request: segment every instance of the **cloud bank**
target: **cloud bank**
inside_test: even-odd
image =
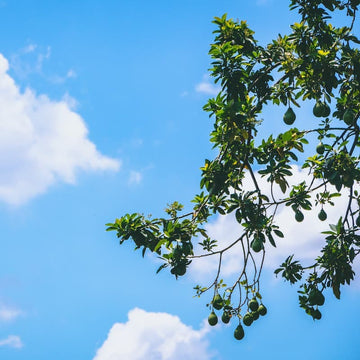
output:
[[[81,116],[72,110],[70,100],[66,97],[61,101],[53,101],[45,95],[37,95],[30,88],[22,92],[7,72],[9,68],[8,61],[0,53],[0,171],[2,175],[0,179],[0,200],[13,205],[23,204],[34,197],[47,191],[49,187],[57,182],[75,183],[78,171],[102,171],[106,170],[117,171],[120,166],[120,161],[102,155],[88,138],[88,131],[85,123]]]
[[[150,360],[209,360],[214,358],[208,351],[208,343],[205,338],[208,328],[205,324],[200,330],[195,330],[188,326],[182,323],[178,317],[167,313],[161,313],[147,312],[138,308],[129,311],[127,323],[117,323],[112,326],[107,338],[103,344],[98,350],[93,360],[141,360],[145,359]]]

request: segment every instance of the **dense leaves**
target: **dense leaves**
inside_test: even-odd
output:
[[[311,266],[304,266],[291,254],[275,272],[291,283],[300,283],[299,296],[300,306],[315,319],[321,319],[320,307],[326,302],[323,293],[326,288],[332,289],[334,295],[339,298],[342,285],[350,283],[354,276],[351,264],[359,253],[360,197],[356,188],[360,180],[359,155],[360,75],[360,40],[352,33],[360,1],[316,0],[291,0],[290,9],[299,12],[299,22],[292,25],[290,35],[281,35],[266,46],[260,46],[245,21],[237,22],[224,16],[215,18],[215,38],[209,52],[212,59],[211,75],[221,87],[219,94],[207,102],[204,109],[215,122],[209,139],[219,153],[214,160],[206,159],[201,171],[200,193],[194,197],[192,211],[182,215],[182,205],[176,202],[166,208],[167,217],[151,219],[139,214],[126,215],[107,225],[109,230],[116,231],[121,243],[131,238],[136,247],[156,253],[164,261],[158,271],[168,267],[176,278],[185,274],[190,263],[200,257],[215,256],[219,259],[218,270],[212,283],[205,287],[198,285],[194,288],[198,297],[212,289],[209,305],[211,310],[208,323],[215,325],[219,320],[214,310],[221,311],[223,323],[238,318],[238,323],[234,335],[236,339],[242,339],[244,335],[242,324],[249,326],[267,312],[260,293],[260,278],[267,247],[276,245],[276,237],[285,237],[276,223],[276,213],[279,207],[287,207],[294,215],[294,221],[302,222],[309,211],[317,207],[320,221],[327,221],[326,209],[334,205],[333,198],[341,196],[348,197],[348,206],[335,225],[330,224],[330,230],[318,235],[324,237],[324,247]],[[233,214],[239,226],[239,237],[226,247],[209,236],[204,225],[216,214],[225,215]],[[270,135],[265,139],[258,139],[258,130],[262,123],[273,119],[263,118],[262,110],[270,106],[280,106],[284,112],[283,120],[288,128],[285,132]],[[237,245],[242,251],[242,268],[234,284],[226,285],[221,277],[223,254]],[[309,101],[313,107],[313,118],[308,128],[296,117],[297,108]],[[308,170],[308,178],[300,183],[290,186],[294,163]],[[348,23],[336,28],[330,22],[334,13],[345,13]],[[270,191],[259,188],[258,177],[263,176],[269,184]],[[194,254],[194,245],[197,241],[204,253]],[[244,190],[245,179],[251,180],[252,190]],[[304,158],[304,149],[313,156]]]

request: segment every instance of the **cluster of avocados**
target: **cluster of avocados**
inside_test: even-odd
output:
[[[218,323],[218,317],[214,310],[219,310],[223,309],[223,313],[221,318],[222,322],[226,324],[229,323],[232,316],[231,311],[231,307],[224,305],[224,301],[222,297],[217,293],[214,297],[212,302],[213,308],[208,318],[209,325],[214,326]],[[248,310],[246,314],[242,317],[242,321],[245,326],[250,326],[255,320],[259,319],[259,315],[263,316],[267,314],[267,309],[263,304],[259,304],[255,297],[248,302]],[[237,341],[243,339],[245,334],[244,329],[240,322],[234,331],[234,337]]]
[[[315,288],[310,291],[310,292],[308,296],[308,302],[310,306],[313,306],[308,310],[310,310],[310,314],[313,318],[315,320],[320,320],[322,316],[321,312],[319,311],[318,306],[320,306],[324,305],[325,299],[325,298],[321,291],[316,288]],[[313,307],[315,306],[316,308]]]
[[[313,115],[316,117],[328,117],[331,112],[329,105],[324,101],[318,100],[313,108]],[[291,125],[295,122],[296,115],[290,106],[285,113],[283,117],[284,124]],[[348,126],[353,125],[356,117],[354,111],[351,109],[347,109],[343,115],[343,120]],[[316,148],[316,151],[319,155],[323,155],[326,149],[327,145],[325,145],[320,141]],[[303,213],[298,209],[295,213],[295,218],[297,222],[301,222],[305,219]],[[321,221],[325,221],[327,219],[327,215],[323,208],[321,209],[318,215],[318,217]],[[352,184],[351,180],[350,178],[347,185],[345,178],[343,186],[347,186]],[[259,244],[256,244],[254,251],[261,249]],[[359,219],[359,226],[360,224],[360,217]]]
[[[295,220],[298,222],[302,222],[304,219],[304,217],[303,213],[299,210],[298,209],[295,213]],[[319,213],[318,212],[318,217],[320,221],[325,221],[327,218],[327,214],[324,209],[321,209]]]
[[[187,256],[193,253],[193,247],[191,243],[192,242],[181,242],[183,243],[178,243],[176,247],[173,249],[172,258],[173,259],[171,271],[170,272],[177,277],[178,276],[184,276],[187,270],[187,266],[189,263]]]
[[[325,118],[329,116],[331,112],[331,110],[328,104],[324,101],[322,101],[318,100],[314,106],[313,109],[313,113],[315,117],[325,117]],[[295,121],[296,119],[296,115],[292,108],[289,106],[284,115],[283,118],[284,123],[288,125],[292,125]],[[355,113],[352,109],[348,109],[344,112],[343,117],[343,121],[348,125],[353,125],[354,123],[355,117]],[[316,151],[320,154],[321,154],[325,151],[321,147]]]
[[[295,213],[295,220],[298,222],[302,222],[304,219],[304,217],[303,213],[299,210],[298,209]],[[327,218],[327,214],[324,209],[321,209],[319,213],[318,212],[318,217],[320,221],[325,221]]]

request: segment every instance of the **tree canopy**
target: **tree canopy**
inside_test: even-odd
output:
[[[209,323],[214,326],[218,321],[217,311],[221,311],[222,322],[236,321],[235,338],[242,339],[244,335],[243,325],[249,325],[267,312],[260,291],[261,275],[267,247],[276,247],[277,237],[284,237],[283,231],[277,224],[277,214],[280,207],[286,207],[294,214],[294,221],[302,222],[309,211],[316,209],[320,221],[327,222],[327,208],[334,206],[334,197],[347,197],[347,207],[335,224],[329,224],[328,231],[318,232],[325,242],[320,253],[308,267],[296,260],[296,254],[290,254],[275,272],[291,283],[299,283],[299,305],[314,319],[321,319],[320,309],[325,303],[324,290],[330,287],[336,298],[340,299],[341,287],[354,279],[353,263],[360,250],[360,193],[358,189],[360,178],[360,147],[358,122],[360,114],[360,41],[353,31],[360,0],[291,0],[290,9],[299,13],[299,21],[291,25],[291,33],[281,35],[265,46],[259,45],[246,21],[235,21],[226,15],[214,18],[215,38],[209,53],[212,59],[211,75],[222,88],[217,96],[208,100],[204,109],[214,121],[214,127],[209,140],[219,153],[213,160],[206,159],[201,169],[200,192],[193,198],[193,211],[182,213],[183,205],[177,202],[167,205],[165,217],[151,218],[138,213],[127,214],[106,225],[108,231],[116,231],[121,244],[131,239],[144,256],[146,249],[158,255],[163,262],[158,271],[168,268],[176,278],[185,274],[189,264],[200,257],[213,256],[218,257],[218,270],[209,286],[196,285],[196,295],[208,294],[210,310]],[[205,226],[213,217],[219,215],[234,214],[238,225],[238,238],[226,247],[209,236]],[[271,117],[264,118],[263,109],[272,106],[284,106],[283,122],[289,127],[285,132],[272,134],[261,140],[258,135],[262,123],[271,121]],[[230,284],[222,277],[222,259],[224,254],[235,246],[240,246],[242,250],[242,268],[234,282]],[[313,116],[309,128],[303,128],[304,124],[296,120],[296,113],[308,101],[313,107]],[[294,185],[289,185],[295,163],[309,173],[306,179]],[[259,186],[258,177],[264,177],[269,184],[269,194]],[[340,27],[332,26],[333,16],[339,16],[346,23]],[[252,189],[244,189],[245,177],[251,179]],[[204,251],[198,254],[193,251],[196,241]]]

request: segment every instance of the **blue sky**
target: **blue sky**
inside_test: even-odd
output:
[[[307,218],[302,228],[287,227],[287,241],[279,245],[278,253],[270,253],[270,261],[263,274],[263,295],[269,314],[246,331],[246,338],[240,343],[232,338],[233,326],[206,327],[208,297],[196,299],[192,288],[199,281],[206,283],[206,273],[214,269],[211,261],[195,267],[189,275],[177,281],[165,271],[156,276],[157,260],[148,256],[144,259],[127,244],[120,247],[114,234],[105,232],[105,224],[126,213],[135,211],[160,215],[167,203],[177,200],[187,205],[198,190],[201,166],[205,157],[214,156],[207,138],[212,126],[202,107],[215,90],[207,76],[210,60],[207,54],[213,35],[212,17],[228,13],[230,17],[247,20],[260,42],[264,44],[279,33],[286,33],[297,15],[288,12],[288,0],[230,1],[143,1],[18,0],[0,2],[0,31],[2,35],[0,51],[0,218],[1,240],[0,265],[0,359],[52,360],[169,359],[231,360],[239,357],[293,359],[359,359],[358,336],[360,283],[357,278],[352,287],[343,289],[341,302],[328,293],[322,321],[314,323],[298,306],[296,289],[273,277],[273,268],[294,249],[306,262],[321,246],[322,240],[314,231],[319,224]],[[236,230],[231,219],[215,219],[208,229],[226,242]],[[271,125],[263,132],[282,127],[281,110],[271,113]],[[228,274],[232,276],[236,272],[236,252],[229,257]],[[288,214],[282,212],[280,222],[289,224]]]

